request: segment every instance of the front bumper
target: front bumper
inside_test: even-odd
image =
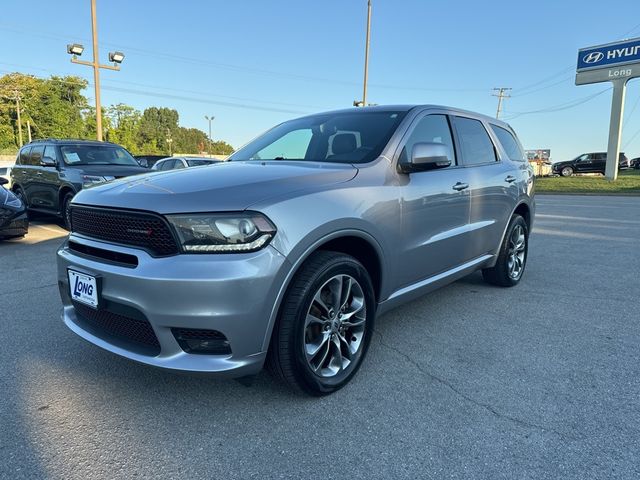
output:
[[[22,210],[22,212],[17,213],[10,218],[4,218],[0,217],[0,238],[5,238],[20,237],[26,235],[28,232],[28,220],[26,212]]]
[[[62,319],[71,330],[88,341],[116,354],[149,365],[183,371],[210,372],[237,377],[257,373],[262,367],[266,354],[270,327],[280,289],[290,267],[288,261],[270,245],[258,252],[238,254],[185,254],[157,259],[138,249],[99,242],[72,234],[57,253],[59,287],[63,305]],[[68,267],[99,278],[101,304],[139,311],[152,327],[159,344],[159,353],[150,355],[116,342],[109,336],[86,327],[71,301],[67,271]],[[215,329],[227,336],[232,354],[220,355],[191,354],[183,351],[171,329]],[[69,248],[69,240],[81,245],[138,257],[138,265],[134,267],[117,264],[84,254]]]

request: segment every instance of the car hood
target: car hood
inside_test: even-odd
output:
[[[348,164],[329,164],[316,162],[258,161],[233,161],[200,167],[147,174],[142,176],[114,181],[82,190],[74,198],[74,204],[80,204],[154,211],[161,214],[243,210],[251,205],[272,197],[348,181],[357,175],[357,168]]]
[[[66,168],[76,168],[81,170],[82,174],[99,176],[114,177],[118,178],[141,174],[150,172],[148,169],[141,166],[113,165],[79,165],[76,167],[69,166]]]

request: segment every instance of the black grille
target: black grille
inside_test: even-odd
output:
[[[94,208],[75,206],[71,209],[72,232],[90,237],[115,243],[134,246],[148,251],[152,256],[166,256],[179,253],[179,248],[166,221],[160,217],[153,214],[111,209]]]
[[[94,334],[102,338],[106,336],[108,341],[114,339],[133,344],[133,349],[145,354],[156,355],[160,352],[160,346],[156,336],[151,326],[147,320],[133,318],[106,310],[96,310],[87,306],[74,302],[73,304],[78,320]]]
[[[89,246],[72,241],[68,241],[68,245],[69,249],[77,253],[83,254],[88,256],[100,258],[110,262],[119,264],[130,267],[136,267],[138,264],[138,259],[136,256]]]
[[[172,333],[183,350],[188,353],[203,354],[231,354],[231,349],[227,337],[222,333],[216,330],[194,329],[172,328]],[[202,346],[198,341],[205,341],[207,346]]]

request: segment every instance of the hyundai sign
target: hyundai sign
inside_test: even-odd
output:
[[[604,82],[610,82],[613,90],[605,175],[608,180],[616,180],[618,172],[618,164],[626,88],[629,79],[640,77],[640,38],[636,38],[607,44],[580,49],[578,53],[577,69],[575,81],[576,85],[583,85]]]
[[[634,63],[640,63],[640,38],[622,41],[599,46],[580,49],[578,53],[577,71],[580,72],[586,70],[601,68],[606,68]]]

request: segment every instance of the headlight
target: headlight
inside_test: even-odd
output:
[[[110,176],[102,176],[86,175],[82,175],[83,183],[83,189],[97,184],[112,180],[116,177]]]
[[[255,212],[245,212],[236,214],[195,214],[191,215],[185,214],[167,216],[168,221],[172,224],[181,242],[183,251],[187,253],[225,253],[248,252],[258,250],[266,246],[273,237],[276,231],[275,226],[264,216]]]
[[[16,208],[21,208],[23,204],[21,200],[11,192],[8,192],[8,194],[6,197],[4,204],[9,207]]]

